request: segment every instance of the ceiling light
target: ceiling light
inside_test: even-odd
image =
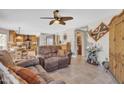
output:
[[[16,42],[23,42],[23,39],[21,35],[20,36],[20,31],[21,27],[19,27],[19,31],[17,36],[16,37]]]
[[[59,24],[61,22],[59,20],[55,20],[54,23],[55,24]]]

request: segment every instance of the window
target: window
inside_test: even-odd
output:
[[[47,36],[47,45],[53,45],[53,35],[49,35],[51,36]]]
[[[0,32],[0,50],[7,49],[7,35],[5,34],[1,34]]]

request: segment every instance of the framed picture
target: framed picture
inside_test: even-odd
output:
[[[96,41],[97,41],[102,37],[108,32],[108,26],[106,25],[102,22],[94,31],[90,30],[92,31],[89,31],[89,35]]]

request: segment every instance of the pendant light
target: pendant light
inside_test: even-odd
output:
[[[17,37],[16,38],[16,42],[23,42],[23,39],[20,33],[21,29],[20,31],[21,27],[19,27],[19,31]]]

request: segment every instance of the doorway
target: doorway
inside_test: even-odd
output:
[[[75,31],[75,47],[76,51],[75,51],[77,56],[81,56],[85,57],[85,46],[86,48],[85,44],[86,46],[85,41],[85,36],[86,36],[84,32],[79,30],[80,31]]]
[[[87,51],[86,50],[88,43],[88,26],[84,26],[86,27],[82,27],[75,29],[74,34],[74,38],[75,36],[74,41],[74,48],[75,50],[74,49],[75,56],[78,56],[84,58],[85,61],[87,57]]]
[[[82,55],[82,33],[81,32],[77,32],[76,35],[77,45],[76,43],[77,47],[77,55]]]

